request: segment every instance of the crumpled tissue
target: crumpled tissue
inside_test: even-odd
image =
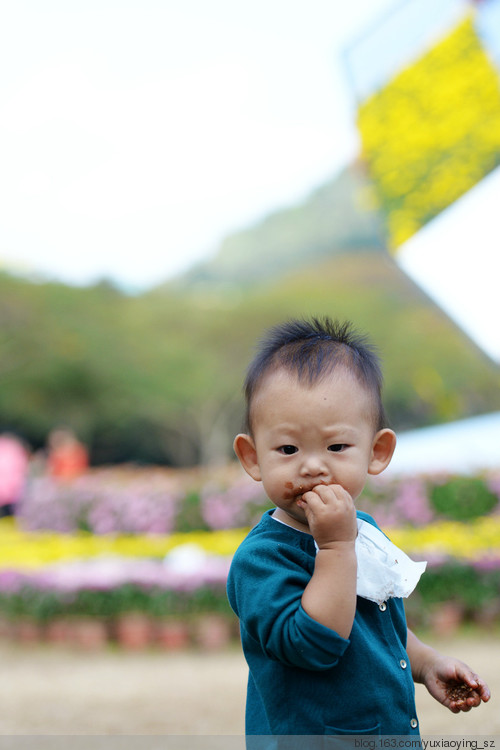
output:
[[[400,549],[391,542],[381,531],[371,524],[358,518],[358,533],[355,544],[355,548],[358,566],[357,575],[357,595],[361,597],[380,604],[392,597],[408,597],[415,588],[428,563],[413,561]]]

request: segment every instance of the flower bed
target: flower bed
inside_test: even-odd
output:
[[[83,645],[100,645],[108,641],[117,641],[129,647],[143,647],[153,644],[166,646],[199,644],[207,647],[224,644],[235,631],[235,619],[226,600],[225,587],[231,555],[208,553],[194,541],[201,534],[190,534],[191,541],[182,545],[164,537],[163,542],[171,551],[164,557],[95,555],[94,539],[81,531],[73,540],[78,543],[80,559],[65,558],[50,564],[34,564],[36,556],[32,554],[30,569],[21,570],[4,566],[0,573],[0,617],[6,634],[22,640],[33,639],[36,628],[39,638],[55,641],[55,633],[59,633],[62,640]],[[24,539],[32,551],[40,542],[44,548],[44,535],[26,535],[2,521],[0,535],[15,537],[22,548]],[[99,635],[92,626],[89,641],[89,618],[99,621],[102,627]],[[226,540],[225,552],[229,541],[234,550],[235,534]],[[136,541],[147,547],[150,540],[138,537]],[[221,550],[214,533],[208,537],[215,537],[215,549]]]
[[[500,518],[500,473],[485,473],[472,476],[450,475],[445,474],[395,478],[388,478],[382,474],[371,478],[357,504],[359,508],[373,515],[382,528],[391,528],[422,527],[442,521],[470,521],[481,518]]]
[[[208,614],[216,616],[220,632],[235,633],[235,619],[226,601],[225,583],[231,557],[247,531],[268,505],[258,484],[246,480],[233,466],[207,477],[196,472],[96,471],[74,482],[63,484],[40,479],[31,483],[17,520],[0,520],[0,619],[6,632],[13,623],[23,624],[26,639],[34,624],[50,639],[58,622],[79,623],[88,616],[102,623],[106,631],[105,640],[119,640],[125,615],[140,615],[149,622],[146,643],[196,643],[208,629],[201,624]],[[358,505],[374,516],[394,542],[415,559],[428,559],[429,566],[407,608],[411,625],[429,625],[439,605],[452,601],[459,609],[461,619],[494,622],[500,615],[500,479],[496,474],[472,477],[420,477],[402,480],[377,478],[369,483]],[[177,627],[172,630],[163,627],[167,622]],[[142,513],[133,509],[136,502]]]
[[[72,481],[61,482],[45,476],[32,479],[19,506],[18,519],[24,530],[35,531],[47,529],[63,533],[87,531],[97,535],[122,534],[167,534],[197,530],[212,530],[247,527],[255,523],[265,508],[270,507],[260,485],[249,478],[239,467],[229,466],[221,470],[207,474],[196,471],[178,471],[124,468],[94,470]]]
[[[31,479],[18,511],[18,522],[25,531],[51,530],[64,534],[86,531],[99,537],[117,534],[159,536],[185,532],[247,528],[255,524],[265,509],[271,507],[260,484],[249,478],[238,466],[230,465],[214,472],[160,470],[120,468],[91,471],[71,482],[60,482],[47,477]],[[372,514],[383,528],[426,525],[443,519],[468,520],[476,517],[500,515],[500,472],[475,476],[421,476],[398,479],[382,476],[371,478],[358,502],[359,508]]]

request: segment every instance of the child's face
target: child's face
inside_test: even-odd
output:
[[[375,411],[371,394],[345,370],[339,368],[332,375],[311,386],[301,384],[295,376],[281,370],[267,377],[257,392],[252,405],[253,438],[242,434],[235,439],[235,450],[244,467],[253,478],[261,481],[270,500],[287,515],[285,519],[296,526],[307,526],[305,512],[296,504],[302,494],[321,484],[339,484],[355,499],[360,495],[369,473],[379,473],[389,463],[395,444],[394,434],[389,430],[375,431]],[[379,440],[383,435],[386,445],[383,449],[390,454],[381,465],[380,460]]]

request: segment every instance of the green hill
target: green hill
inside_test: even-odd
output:
[[[198,283],[247,285],[260,282],[272,276],[279,276],[285,271],[300,268],[307,264],[320,262],[337,253],[348,250],[352,253],[369,249],[379,250],[384,248],[384,224],[379,214],[374,208],[369,185],[359,164],[352,164],[327,183],[312,193],[308,198],[298,205],[272,213],[254,226],[231,235],[224,240],[214,258],[195,266],[183,276],[180,282],[187,285]]]
[[[137,296],[128,296],[105,284],[79,289],[53,283],[32,283],[0,273],[0,431],[18,431],[35,449],[42,446],[51,427],[69,424],[89,446],[93,463],[129,461],[187,465],[225,460],[231,454],[231,444],[242,418],[241,384],[255,344],[265,328],[292,316],[328,315],[351,320],[377,343],[384,363],[387,413],[395,430],[442,422],[500,409],[500,372],[400,270],[383,248],[381,220],[375,212],[362,207],[370,195],[358,167],[350,167],[296,208],[280,211],[251,228],[226,239],[216,257],[174,281]]]

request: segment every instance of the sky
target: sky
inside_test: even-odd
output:
[[[360,18],[377,16],[388,0],[364,0],[342,8],[328,0],[56,0],[17,0],[3,4],[0,19],[0,140],[2,152],[0,261],[31,265],[76,283],[107,275],[133,287],[156,283],[214,251],[225,234],[248,225],[277,207],[298,201],[347,163],[358,151],[352,100],[340,56],[344,46],[359,30]]]
[[[0,10],[0,266],[23,272],[36,271],[72,284],[90,284],[106,276],[132,292],[159,284],[215,253],[223,237],[250,225],[276,209],[299,202],[359,154],[359,140],[355,124],[355,101],[345,66],[344,50],[396,4],[396,0],[358,0],[350,4],[327,0],[62,0],[12,0],[3,3]],[[419,261],[420,250],[410,272],[438,279],[439,295],[447,291],[434,268],[437,262]],[[481,317],[483,322],[496,316],[496,309]],[[445,287],[450,285],[449,260],[442,261],[449,274]],[[493,344],[500,361],[500,344]],[[438,0],[447,5],[458,0]]]

